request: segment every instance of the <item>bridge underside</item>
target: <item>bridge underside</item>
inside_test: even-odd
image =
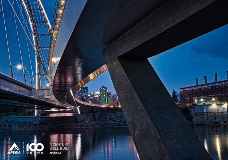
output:
[[[53,88],[56,98],[63,102],[71,96],[69,90],[92,72],[100,67],[105,63],[107,64],[111,77],[123,108],[124,113],[139,155],[141,159],[211,159],[201,143],[199,141],[188,124],[175,105],[165,87],[160,80],[153,68],[146,59],[224,25],[228,23],[228,0],[161,0],[153,1],[145,0],[145,2],[133,0],[131,1],[123,1],[119,0],[110,2],[104,0],[88,1],[73,32],[61,59],[55,75]]]
[[[45,110],[53,108],[63,109],[67,109],[65,107],[59,106],[52,103],[47,102],[43,100],[35,99],[37,98],[30,97],[16,93],[0,89],[0,103],[1,107],[13,107],[29,109],[34,109]]]
[[[2,108],[6,107],[7,108],[18,107],[16,108],[38,109],[42,110],[54,108],[64,109],[67,108],[59,105],[56,105],[56,103],[54,103],[48,102],[42,99],[39,99],[40,94],[44,97],[43,95],[45,90],[41,91],[38,96],[38,93],[32,87],[25,84],[5,75],[1,73],[0,74],[0,107]]]
[[[88,1],[76,25],[63,54],[60,61],[55,74],[53,85],[53,91],[56,98],[61,102],[65,103],[65,96],[67,91],[70,97],[69,89],[70,89],[87,76],[105,64],[104,59],[102,55],[102,51],[103,45],[102,40],[103,32],[105,24],[106,16],[108,12],[109,1],[105,0],[98,0],[96,1]],[[68,21],[71,21],[69,14]]]

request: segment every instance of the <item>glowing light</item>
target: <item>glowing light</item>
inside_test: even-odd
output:
[[[17,64],[15,67],[18,71],[23,69],[24,72],[24,69],[27,73],[31,81],[31,86],[33,81],[33,80],[29,72],[26,67],[21,64]]]
[[[49,68],[51,64],[51,60],[53,63],[53,57],[54,47],[56,42],[57,34],[59,30],[60,25],[63,14],[63,12],[65,8],[65,0],[61,0],[59,4],[60,4],[57,9],[56,12],[56,14],[57,12],[54,26],[53,35],[51,37],[51,43],[49,52],[48,63]]]
[[[215,98],[212,98],[212,101],[215,101]]]
[[[74,99],[74,96],[71,88],[70,90],[71,95]]]
[[[37,152],[35,150],[34,155],[34,159],[36,160],[37,158]],[[34,143],[37,143],[37,138],[35,134],[34,137]]]
[[[195,103],[199,102],[197,100],[197,99],[194,99]]]
[[[60,61],[60,57],[52,57],[52,62],[56,63],[56,62]]]
[[[204,101],[205,100],[201,98],[200,101]]]
[[[77,106],[77,110],[80,115],[80,111],[79,107],[81,106]]]
[[[75,145],[76,159],[77,160],[79,160],[81,157],[81,134],[79,134],[77,138],[77,140]]]
[[[219,160],[222,160],[221,155],[221,150],[220,145],[221,145],[217,134],[216,137],[216,148],[218,155]]]
[[[205,137],[204,142],[204,146],[208,153],[208,147],[207,142]]]
[[[17,70],[20,70],[24,68],[25,67],[21,64],[17,64],[16,67]]]
[[[35,116],[38,116],[38,111],[39,110],[35,109]]]

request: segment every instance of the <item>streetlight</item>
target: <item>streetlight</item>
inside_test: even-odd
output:
[[[23,69],[23,65],[19,64],[15,67],[19,70]]]
[[[21,70],[25,69],[31,81],[31,87],[32,85],[33,79],[32,78],[26,67],[21,64],[17,64],[16,67],[17,70]],[[26,81],[25,80],[25,82],[26,82]]]

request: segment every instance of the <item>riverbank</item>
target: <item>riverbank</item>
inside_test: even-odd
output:
[[[28,121],[21,121],[13,120],[8,117],[3,117],[0,121],[0,130],[52,130],[60,130],[64,129],[67,130],[71,130],[77,128],[100,128],[121,127],[127,127],[127,125],[126,121],[122,112],[107,112],[99,115],[99,119],[95,120],[92,114],[80,115],[79,117],[75,116],[63,117],[56,117],[50,118],[49,116],[48,120],[42,120],[37,123],[38,122]]]

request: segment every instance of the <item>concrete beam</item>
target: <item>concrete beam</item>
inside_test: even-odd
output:
[[[228,23],[228,9],[227,11],[228,4],[228,0],[167,0],[167,1],[127,31],[114,41],[107,47],[104,50],[105,58],[106,62],[112,61],[114,59],[118,57],[137,58],[148,58],[155,55],[167,50],[180,44],[197,37],[219,27],[224,25]]]
[[[153,56],[178,45],[201,35],[228,23],[228,0],[167,0],[167,1],[111,43],[102,51],[107,65],[115,88],[120,100],[131,133],[139,155],[141,160],[147,159],[162,160],[169,159],[180,160],[184,159],[199,160],[209,160],[211,158],[190,127],[178,109],[164,86],[146,58]]]
[[[159,78],[147,59],[139,60],[128,60],[119,58],[107,64],[109,69],[110,74],[117,93],[119,97],[132,137],[141,160],[171,160],[169,159],[178,160],[190,159],[193,160],[210,160],[211,158],[202,145],[177,107]]]

